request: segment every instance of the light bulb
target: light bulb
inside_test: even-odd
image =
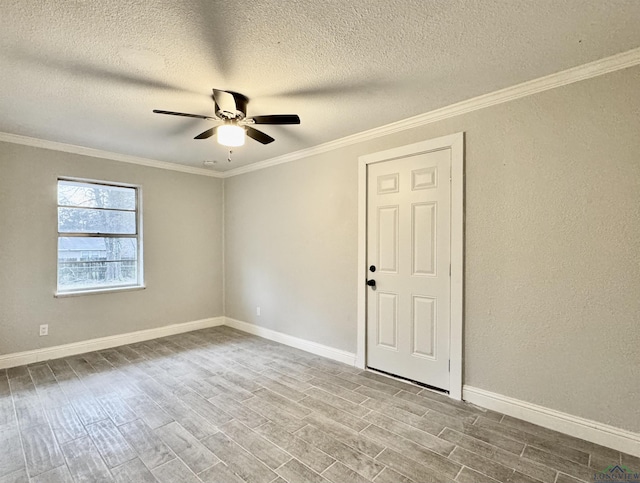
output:
[[[217,138],[217,142],[222,145],[229,147],[235,147],[244,145],[245,141],[245,130],[241,127],[237,125],[233,124],[225,124],[218,127],[216,131]]]

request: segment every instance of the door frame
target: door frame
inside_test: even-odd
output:
[[[367,168],[371,164],[423,153],[447,149],[451,149],[451,238],[450,317],[450,373],[449,396],[453,399],[462,400],[463,359],[463,329],[464,307],[463,303],[464,261],[464,131],[449,135],[383,151],[360,156],[358,160],[358,257],[357,300],[357,337],[356,366],[362,369],[366,369],[366,343],[367,289],[366,283],[367,275]]]

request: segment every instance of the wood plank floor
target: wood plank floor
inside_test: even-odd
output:
[[[439,395],[420,387],[393,380],[224,327],[218,327],[107,350],[0,371],[0,482],[65,482],[70,481],[264,483],[332,482],[336,483],[509,482],[568,483],[578,481],[592,482],[594,473],[619,462],[640,471],[640,459]]]

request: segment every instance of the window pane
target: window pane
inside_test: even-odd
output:
[[[121,234],[136,234],[136,216],[135,212],[125,211],[116,211],[98,210],[87,208],[68,208],[58,207],[58,231],[61,233],[75,232],[80,233],[98,233]]]
[[[99,208],[107,208],[125,210],[136,210],[136,192],[135,188],[120,187],[78,182],[59,180],[58,185],[58,205],[65,205]]]
[[[69,237],[58,237],[58,291],[94,288],[104,288],[118,286],[136,285],[138,281],[137,266],[137,243],[135,238]]]

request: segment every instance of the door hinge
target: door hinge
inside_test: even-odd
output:
[[[448,364],[448,370],[450,373],[450,366],[451,362],[449,359]]]
[[[452,270],[451,269],[451,265],[450,263],[449,270],[449,276],[451,277]]]

